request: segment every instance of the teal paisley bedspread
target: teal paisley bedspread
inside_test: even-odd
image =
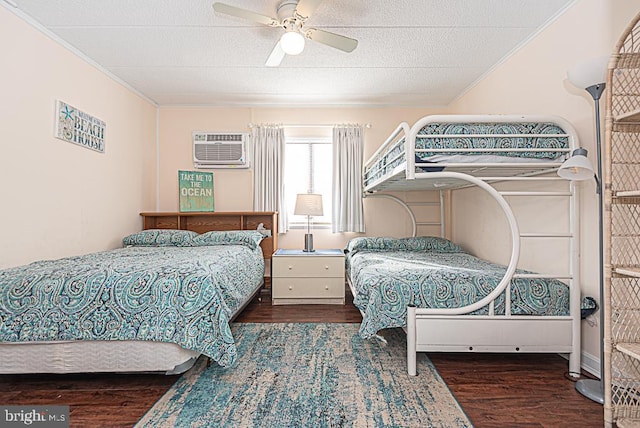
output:
[[[224,366],[232,364],[236,356],[236,349],[229,325],[231,316],[263,282],[264,262],[259,245],[246,245],[229,241],[194,243],[189,236],[187,242],[159,244],[141,244],[114,250],[61,259],[35,262],[28,265],[0,271],[0,341],[10,342],[89,340],[135,340],[169,342],[205,354]]]
[[[568,137],[555,135],[566,135],[565,131],[555,124],[549,123],[523,123],[431,123],[422,128],[416,139],[416,149],[451,149],[445,154],[486,154],[481,149],[550,149],[546,151],[508,151],[493,153],[499,156],[531,158],[552,160],[563,154],[553,149],[568,148]],[[469,149],[478,149],[478,152],[460,152],[455,150],[460,148]],[[420,157],[426,159],[434,154],[424,153]],[[419,135],[438,136],[434,138],[426,138]],[[507,134],[520,135],[515,137]]]
[[[465,306],[479,300],[491,292],[498,284],[504,275],[505,267],[472,256],[450,241],[431,237],[420,237],[395,240],[390,238],[357,238],[351,241],[347,248],[347,273],[355,290],[354,303],[364,315],[359,334],[364,338],[371,338],[381,329],[406,326],[407,305],[414,305],[419,308],[449,308]],[[518,279],[511,282],[511,313],[515,315],[569,315],[569,287],[560,281],[549,279]],[[504,292],[495,301],[495,314],[505,314]],[[477,314],[488,314],[488,306],[472,313]]]
[[[564,152],[556,150],[569,148],[568,137],[563,129],[552,123],[521,122],[523,123],[431,123],[424,126],[417,135],[415,143],[415,149],[451,149],[446,152],[416,152],[416,161],[430,162],[430,158],[435,156],[472,155],[492,154],[497,156],[545,160],[553,160],[563,156]],[[405,141],[404,136],[395,143],[372,165],[365,172],[365,181],[369,182],[385,175],[405,161]],[[529,151],[482,152],[483,149],[512,149],[537,149]],[[478,149],[478,152],[460,152],[455,149]],[[420,137],[427,134],[433,138]]]

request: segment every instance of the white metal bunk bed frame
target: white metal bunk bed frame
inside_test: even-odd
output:
[[[446,171],[436,172],[415,172],[417,166],[424,165],[415,161],[415,138],[429,138],[433,136],[418,134],[427,123],[554,123],[567,133],[556,135],[545,134],[537,135],[527,134],[526,137],[567,137],[570,148],[552,150],[566,155],[578,147],[577,134],[571,124],[556,116],[474,115],[436,115],[423,117],[410,128],[407,123],[401,123],[365,164],[365,173],[387,149],[404,136],[405,140],[404,161],[390,172],[371,183],[364,183],[365,196],[386,195],[382,191],[441,190],[441,233],[444,238],[443,191],[477,186],[487,192],[500,206],[508,221],[511,235],[511,258],[505,274],[494,291],[477,302],[460,308],[423,308],[409,307],[407,313],[407,367],[409,375],[416,375],[416,352],[520,352],[569,354],[569,375],[579,378],[581,367],[581,340],[579,242],[578,194],[574,182],[567,182],[569,191],[499,191],[491,185],[498,182],[567,181],[554,174],[563,161],[558,160],[535,163],[451,163],[423,164],[429,167],[445,167]],[[528,316],[511,314],[509,284],[513,278],[553,278],[566,281],[570,289],[570,314],[566,316]],[[565,233],[520,233],[516,218],[505,196],[565,196],[569,198],[569,231]],[[569,242],[568,275],[516,274],[522,238],[567,238]],[[494,313],[494,300],[505,291],[505,314],[499,315]],[[514,149],[456,149],[455,152],[514,152]],[[408,210],[413,223],[413,234],[416,235],[416,221],[410,207],[395,196],[390,196]],[[489,305],[489,315],[469,315],[469,313]],[[417,149],[421,151],[437,153],[452,149]],[[509,135],[487,135],[481,137],[504,137]],[[474,137],[466,133],[463,137]]]

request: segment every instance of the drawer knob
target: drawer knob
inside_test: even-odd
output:
[[[291,286],[289,286],[289,290],[292,290],[294,288]]]
[[[327,286],[325,286],[325,290],[329,290],[329,287]]]
[[[325,267],[325,270],[328,270],[329,268],[329,267],[327,264]]]
[[[292,270],[292,266],[288,266],[288,269],[291,270]]]

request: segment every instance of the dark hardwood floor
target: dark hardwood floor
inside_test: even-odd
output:
[[[573,382],[565,378],[568,363],[562,357],[552,354],[430,354],[429,356],[474,425],[479,427],[603,427],[603,407],[587,399],[575,391]],[[90,375],[0,375],[0,405],[70,405],[70,421],[72,427],[101,427],[132,426],[164,393],[176,381],[178,377],[153,374],[98,374]],[[235,321],[238,322],[360,322],[360,315],[348,298],[346,305],[315,305],[273,306],[266,295],[261,302],[253,301]]]

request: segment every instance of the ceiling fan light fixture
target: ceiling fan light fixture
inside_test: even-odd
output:
[[[300,33],[294,30],[291,30],[284,33],[279,41],[284,52],[289,55],[297,55],[301,53],[304,49],[305,45],[305,40],[304,36]]]

